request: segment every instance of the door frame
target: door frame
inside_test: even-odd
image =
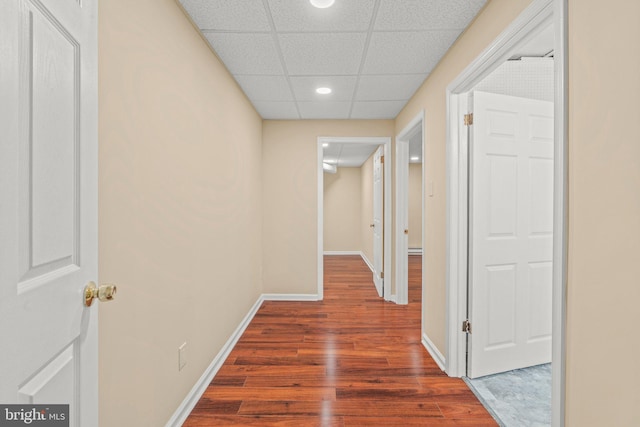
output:
[[[391,137],[317,137],[317,144],[317,218],[317,269],[318,273],[317,290],[317,299],[322,301],[324,293],[323,289],[324,269],[324,244],[323,240],[324,220],[324,185],[323,156],[323,143],[353,144],[372,143],[384,147],[385,160],[383,164],[384,184],[383,214],[384,212],[383,251],[384,256],[383,269],[385,275],[383,286],[383,296],[385,300],[392,301],[391,290],[392,285],[391,272],[392,215],[391,164]]]
[[[424,169],[425,159],[425,138],[424,111],[422,109],[396,137],[396,156],[395,160],[396,176],[395,188],[396,192],[395,205],[396,231],[395,229],[396,246],[395,269],[396,303],[404,305],[408,303],[408,248],[404,249],[403,240],[405,227],[399,219],[408,217],[408,183],[409,163],[409,142],[417,133],[421,131],[422,159],[422,172],[421,176],[422,186],[422,200],[421,204],[423,229],[421,235],[423,254],[424,255],[425,230],[424,229],[424,199],[425,177]],[[424,269],[424,256],[423,257],[423,271]]]
[[[468,194],[468,169],[467,130],[463,123],[463,117],[468,111],[468,93],[483,79],[509,58],[514,49],[531,38],[548,25],[553,25],[555,34],[554,59],[555,96],[554,101],[554,212],[553,261],[552,392],[552,427],[564,426],[565,400],[565,357],[567,224],[565,218],[567,210],[567,121],[568,117],[567,100],[567,0],[534,0],[531,4],[447,87],[447,224],[446,321],[446,372],[451,376],[460,377],[466,374],[466,334],[462,332],[460,327],[467,314],[468,226],[467,198]]]

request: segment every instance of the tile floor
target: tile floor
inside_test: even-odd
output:
[[[551,363],[479,378],[473,380],[465,378],[467,383],[488,410],[503,427],[547,427],[551,425]]]

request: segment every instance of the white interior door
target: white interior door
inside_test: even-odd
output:
[[[384,229],[383,227],[384,221],[383,205],[384,195],[383,147],[379,146],[375,153],[373,165],[373,232],[374,236],[373,243],[373,252],[374,257],[373,264],[374,269],[373,274],[374,283],[379,295],[383,296],[383,280],[384,276],[383,272],[384,258]]]
[[[4,404],[70,404],[70,426],[97,426],[97,311],[83,306],[83,288],[87,282],[97,280],[97,0],[0,0],[0,281],[0,402]]]
[[[552,298],[553,165],[554,139],[553,103],[479,92],[473,92],[473,124],[470,128],[470,275],[470,314],[471,326],[468,374],[470,378],[551,362]]]
[[[409,142],[397,140],[396,145],[396,237],[396,290],[397,304],[408,304],[408,261],[409,239],[408,231],[409,225],[409,198],[408,194],[409,186]]]

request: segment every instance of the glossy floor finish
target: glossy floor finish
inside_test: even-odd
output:
[[[264,303],[187,420],[184,426],[336,426],[456,426],[481,427],[498,425],[461,379],[450,378],[440,370],[422,345],[420,336],[421,276],[421,256],[410,256],[410,275],[409,304],[401,307],[378,297],[368,268],[359,256],[326,256],[325,261],[324,302],[296,302],[270,301]]]

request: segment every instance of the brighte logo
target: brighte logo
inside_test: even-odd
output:
[[[16,427],[20,426],[37,427],[69,427],[70,421],[69,417],[70,409],[70,404],[53,404],[49,405],[27,404],[0,404],[0,427]]]
[[[23,409],[15,412],[11,411],[11,413],[8,408],[5,408],[5,420],[10,421],[22,421],[26,424],[30,424],[34,421],[46,421],[46,410],[37,411],[34,407],[30,410],[26,411]]]

